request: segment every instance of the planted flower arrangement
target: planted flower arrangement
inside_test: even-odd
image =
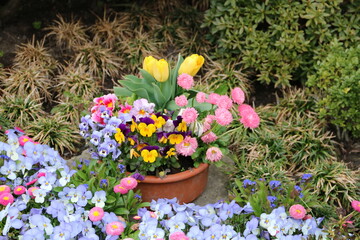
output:
[[[0,142],[0,159],[1,163],[0,176],[0,239],[21,239],[26,240],[38,239],[83,239],[118,239],[119,237],[136,236],[136,230],[131,228],[130,213],[136,214],[138,208],[146,206],[134,197],[133,189],[138,181],[130,177],[119,180],[118,187],[107,193],[103,187],[83,181],[79,184],[74,184],[79,177],[76,171],[69,168],[58,152],[48,146],[37,143],[27,136],[19,129],[6,131],[8,142]],[[118,189],[126,188],[126,192],[119,193]]]
[[[165,191],[175,193],[168,195],[154,195],[148,198],[144,188],[140,188],[147,201],[161,197],[178,197],[181,202],[190,202],[200,195],[206,185],[207,177],[207,167],[210,162],[221,166],[221,159],[228,151],[228,144],[226,134],[227,127],[237,116],[232,115],[232,109],[237,109],[245,128],[255,128],[260,124],[260,119],[252,107],[244,103],[245,97],[244,92],[239,88],[232,89],[231,96],[225,94],[215,93],[206,94],[192,89],[194,85],[193,76],[198,72],[204,61],[204,57],[194,54],[184,59],[180,55],[174,68],[170,69],[169,65],[164,59],[158,60],[152,57],[145,58],[143,67],[140,71],[142,78],[131,75],[125,76],[124,80],[119,81],[122,86],[114,89],[115,94],[110,94],[94,99],[94,105],[91,110],[91,114],[82,118],[80,125],[80,133],[88,141],[93,158],[107,163],[116,172],[116,167],[120,163],[126,166],[128,171],[141,173],[147,176],[153,175],[152,182],[169,180],[175,173],[199,171],[200,178],[193,179],[193,186],[189,186],[190,182],[182,183]],[[194,195],[184,200],[173,191],[182,187],[187,191],[189,187],[195,191]],[[200,187],[199,190],[195,190],[195,186]],[[185,178],[192,179],[193,175]]]

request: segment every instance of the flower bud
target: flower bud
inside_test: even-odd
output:
[[[155,79],[159,82],[164,82],[168,80],[169,76],[169,67],[167,61],[163,59],[160,60],[155,62],[153,66],[153,75]]]
[[[180,65],[179,72],[178,70],[179,75],[184,73],[188,74],[192,76],[196,75],[199,70],[203,64],[204,62],[204,57],[201,56],[197,54],[193,54],[190,56],[186,57],[182,64]]]
[[[143,62],[143,69],[149,73],[153,76],[153,71],[155,62],[157,62],[157,61],[154,57],[150,56],[147,57],[146,56]]]

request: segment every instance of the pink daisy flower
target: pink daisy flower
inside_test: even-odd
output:
[[[306,211],[304,207],[303,206],[299,204],[294,204],[296,205],[292,205],[289,210],[290,216],[295,219],[303,219],[305,217],[306,213]]]
[[[223,108],[228,110],[231,109],[231,108],[233,104],[232,105],[232,100],[230,99],[231,98],[225,95],[221,95],[218,100],[217,105],[219,108]]]
[[[260,123],[260,119],[258,115],[255,111],[248,111],[244,112],[240,121],[244,126],[245,128],[249,128],[253,129],[258,127]]]
[[[189,136],[186,136],[184,140],[180,143],[175,145],[176,152],[184,156],[191,156],[196,150],[198,146],[198,144],[196,138],[193,138]]]
[[[217,137],[215,133],[211,132],[209,132],[209,133],[201,137],[202,141],[205,143],[210,143],[216,141],[218,137]]]
[[[40,188],[37,187],[31,187],[28,189],[28,193],[30,197],[35,198],[33,192],[38,189]]]
[[[180,231],[176,231],[178,232],[174,232],[170,234],[169,239],[170,240],[189,240],[190,238],[186,236],[184,232]]]
[[[204,103],[206,100],[206,94],[202,92],[198,92],[196,96],[196,101],[200,103]]]
[[[203,126],[203,130],[204,132],[208,131],[211,127],[212,122],[215,120],[215,115],[209,115],[205,117]]]
[[[360,212],[360,201],[357,201],[355,200],[351,202],[351,204],[354,210]]]
[[[242,116],[246,114],[248,112],[255,112],[255,111],[250,105],[246,104],[243,104],[239,106],[238,109],[239,115]]]
[[[245,100],[245,95],[243,91],[238,87],[234,88],[231,92],[231,95],[234,102],[241,105]]]
[[[180,95],[182,96],[175,97],[175,102],[178,106],[183,107],[187,105],[188,103],[188,101],[185,95]]]
[[[220,95],[215,93],[211,93],[208,97],[209,98],[205,101],[207,102],[215,105],[219,102]]]
[[[194,108],[187,108],[183,111],[182,116],[183,120],[187,123],[191,123],[196,121],[195,120],[197,119],[198,116],[198,113],[196,109]]]
[[[19,140],[19,142],[20,146],[24,146],[26,142],[30,141],[28,142],[34,142],[31,138],[25,135],[21,135],[23,136],[20,136],[18,140]]]
[[[120,184],[119,184],[115,186],[114,187],[113,189],[115,193],[119,193],[124,194],[128,193],[129,190]]]
[[[180,74],[177,79],[177,84],[181,87],[187,90],[191,89],[193,87],[194,83],[193,77],[191,75],[184,73],[182,74]]]
[[[116,221],[114,222],[108,223],[106,226],[106,233],[109,235],[113,236],[117,236],[121,235],[124,231],[124,225],[120,222]]]
[[[135,178],[131,177],[127,177],[122,179],[121,178],[120,185],[121,185],[125,188],[129,190],[135,189],[138,184],[137,180]]]
[[[229,125],[233,120],[233,118],[231,112],[228,110],[223,108],[219,108],[215,110],[215,119],[220,125],[225,126]]]
[[[18,186],[14,188],[14,194],[16,195],[20,195],[26,192],[26,188],[23,186]]]
[[[99,221],[103,218],[104,214],[104,210],[102,208],[98,207],[93,207],[89,212],[89,219],[93,222],[95,222]]]
[[[206,152],[206,159],[212,162],[220,161],[223,155],[220,149],[216,147],[210,147]]]
[[[6,205],[11,204],[14,202],[14,198],[12,194],[7,192],[6,193],[2,193],[0,196],[0,204],[4,206],[8,206]]]
[[[11,191],[10,187],[6,185],[0,185],[0,194],[5,193],[10,193]]]

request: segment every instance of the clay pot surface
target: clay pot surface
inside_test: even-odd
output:
[[[160,198],[166,198],[171,199],[176,197],[180,203],[189,203],[193,201],[202,194],[206,187],[208,179],[208,175],[209,165],[205,163],[201,163],[198,168],[193,168],[189,170],[174,174],[167,175],[165,178],[161,178],[154,176],[146,176],[144,181],[141,181],[138,185],[136,189],[140,189],[142,196],[143,201],[151,202],[152,200],[156,200]]]

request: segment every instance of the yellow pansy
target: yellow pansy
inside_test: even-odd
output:
[[[130,127],[131,132],[134,132],[137,128],[137,123],[133,120],[132,119],[132,123]]]
[[[155,161],[159,154],[158,153],[156,150],[152,150],[150,151],[146,149],[141,151],[141,156],[142,156],[144,161],[147,162],[151,163],[155,162]]]
[[[151,56],[148,56],[147,58],[146,56],[143,62],[143,69],[149,73],[153,76],[153,73],[154,65],[157,61],[158,60]]]
[[[151,137],[154,132],[156,131],[156,128],[154,124],[150,124],[148,125],[144,123],[140,123],[138,126],[138,128],[140,132],[141,135],[144,136]]]
[[[168,139],[164,136],[163,136],[159,139],[159,143],[166,144]]]
[[[116,128],[116,132],[114,136],[116,141],[119,143],[121,143],[125,141],[125,137],[121,130],[122,129]]]
[[[178,73],[180,74],[184,73],[188,74],[192,76],[196,75],[196,74],[204,63],[204,57],[201,56],[197,54],[193,54],[190,56],[186,57],[182,64],[180,66]]]
[[[155,128],[160,128],[166,123],[165,119],[161,116],[157,117],[156,115],[152,115],[151,118],[153,121],[154,119],[154,125],[157,127]]]
[[[181,143],[184,139],[183,135],[179,134],[172,134],[168,137],[170,144],[177,144]]]
[[[170,148],[166,153],[166,154],[165,158],[169,158],[170,157],[176,155],[175,148]]]
[[[178,131],[185,132],[187,131],[187,127],[186,122],[182,121],[178,126],[177,129]]]
[[[140,156],[139,153],[138,153],[133,149],[131,149],[130,152],[130,159],[132,159],[134,157],[139,157]]]
[[[162,59],[159,59],[161,60],[155,62],[153,70],[153,77],[159,82],[164,82],[168,80],[169,76],[169,66],[166,60]]]
[[[131,145],[133,145],[131,146],[135,145],[135,140],[133,138],[129,137],[128,136],[128,140],[130,144]]]

